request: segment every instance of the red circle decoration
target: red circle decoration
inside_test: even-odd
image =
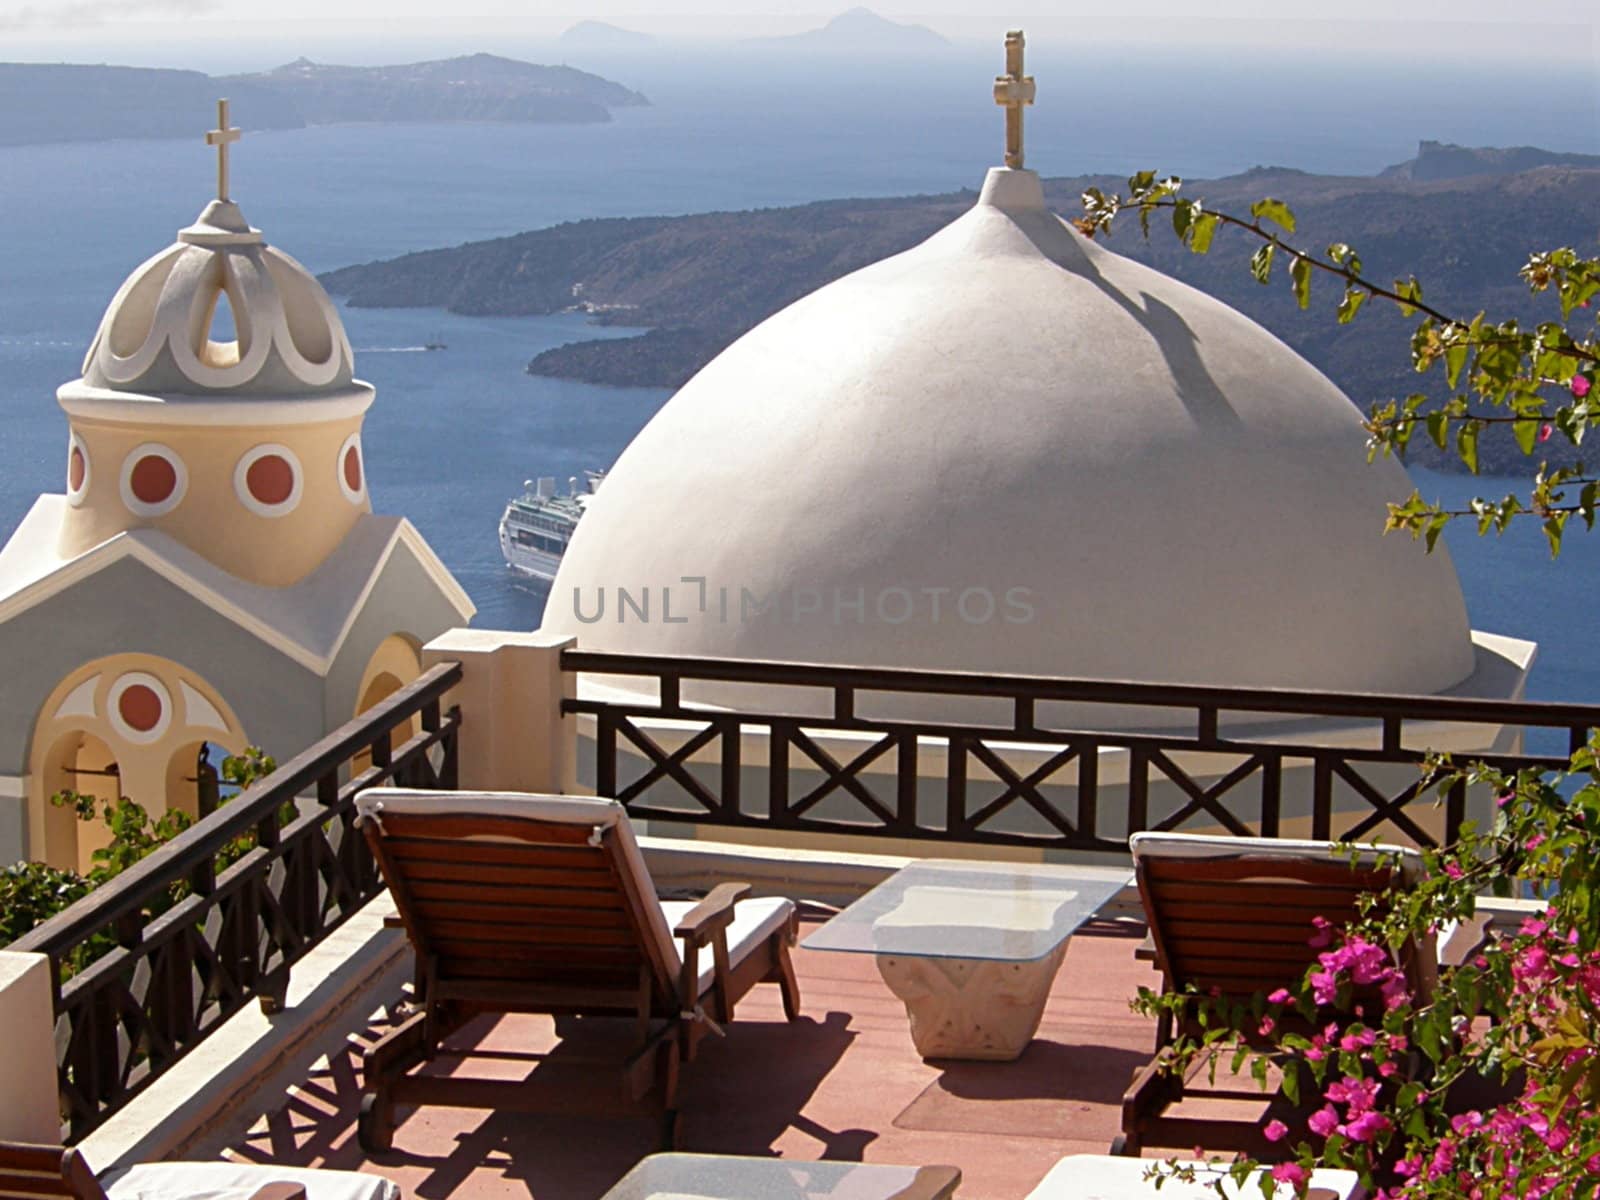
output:
[[[280,455],[266,454],[251,463],[246,472],[246,485],[252,497],[261,504],[276,507],[290,500],[294,490],[295,475],[293,466]]]
[[[129,477],[129,487],[134,497],[143,504],[152,505],[160,504],[171,497],[177,486],[178,480],[175,468],[166,458],[159,455],[149,454],[140,458],[135,464]]]
[[[82,489],[87,475],[87,464],[82,449],[76,445],[72,445],[69,455],[68,480],[69,491],[76,493]]]
[[[359,451],[353,443],[345,451],[343,458],[342,468],[345,484],[350,492],[360,493],[362,486],[362,468]]]
[[[158,725],[162,716],[163,704],[159,695],[147,685],[136,683],[124,688],[117,702],[119,716],[129,727],[141,733],[148,733]]]

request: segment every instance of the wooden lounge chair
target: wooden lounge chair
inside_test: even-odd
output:
[[[1253,995],[1296,984],[1320,952],[1309,945],[1317,915],[1339,926],[1356,918],[1359,895],[1382,890],[1421,871],[1420,854],[1398,846],[1383,846],[1364,851],[1355,861],[1326,842],[1142,832],[1130,838],[1138,885],[1166,993],[1180,992],[1191,985],[1200,993],[1247,1004]],[[1235,1150],[1261,1157],[1280,1155],[1285,1147],[1267,1142],[1260,1132],[1263,1116],[1226,1116],[1233,1106],[1265,1100],[1252,1082],[1229,1076],[1226,1064],[1218,1068],[1216,1085],[1184,1079],[1166,1069],[1176,1034],[1200,1035],[1197,1022],[1177,1031],[1170,1015],[1158,1021],[1156,1055],[1135,1077],[1123,1098],[1122,1133],[1111,1146],[1114,1153],[1137,1155],[1144,1146]],[[1437,979],[1437,957],[1431,937],[1426,945],[1408,945],[1399,957],[1414,995],[1429,995]],[[1377,862],[1380,853],[1400,854],[1399,873]],[[1376,994],[1355,1000],[1382,1006]],[[1190,1101],[1192,1115],[1171,1111]]]
[[[391,1146],[396,1103],[533,1110],[642,1112],[661,1117],[665,1144],[675,1142],[680,1067],[693,1058],[700,1039],[733,1020],[735,1004],[759,981],[779,984],[787,1019],[799,1017],[798,987],[788,952],[796,933],[796,908],[789,899],[747,899],[749,884],[721,883],[702,902],[660,903],[621,804],[600,798],[372,789],[358,797],[359,822],[382,870],[417,957],[417,1010],[366,1051],[359,1139],[370,1152]],[[540,1097],[543,1066],[524,1082],[440,1077],[411,1071],[436,1055],[443,1039],[466,1020],[483,1012],[632,1017],[637,1025],[620,1079],[586,1068],[553,1096]]]
[[[0,1198],[7,1200],[42,1200],[48,1196],[80,1200],[192,1200],[195,1196],[213,1200],[400,1200],[400,1190],[392,1181],[367,1173],[235,1164],[230,1162],[164,1162],[141,1164],[109,1176],[103,1185],[77,1150],[55,1145],[0,1141]]]

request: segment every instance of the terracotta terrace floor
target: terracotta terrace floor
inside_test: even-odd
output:
[[[1127,1004],[1140,984],[1156,985],[1156,973],[1134,957],[1142,926],[1091,924],[1072,939],[1035,1042],[1016,1063],[925,1063],[912,1047],[903,1007],[882,982],[870,955],[796,951],[804,1018],[793,1026],[783,1020],[776,986],[761,985],[742,1003],[728,1039],[707,1038],[683,1088],[684,1122],[680,1150],[910,1164],[953,1163],[965,1173],[960,1196],[999,1200],[1024,1196],[1064,1153],[1105,1153],[1118,1130],[1120,1093],[1153,1048],[1153,1024],[1131,1014]],[[361,1045],[376,1029],[366,1031],[332,1062],[323,1062],[230,1152],[240,1160],[375,1171],[397,1181],[410,1199],[535,1197],[539,1200],[593,1200],[657,1145],[651,1121],[427,1108],[404,1114],[391,1153],[366,1158],[355,1139]],[[549,1018],[518,1016],[463,1030],[485,1047],[544,1051],[556,1040]]]

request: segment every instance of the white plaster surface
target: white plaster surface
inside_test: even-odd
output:
[[[1460,588],[1449,556],[1381,533],[1386,501],[1403,499],[1411,485],[1394,461],[1367,464],[1357,409],[1326,378],[1261,327],[1211,298],[1083,238],[1045,208],[1032,172],[995,170],[975,208],[918,247],[829,284],[749,331],[679,391],[624,452],[576,533],[555,584],[544,629],[577,636],[583,648],[1105,678],[1429,693],[1459,686],[1476,666]],[[989,621],[957,614],[958,596],[976,587],[997,601]],[[917,604],[909,619],[885,620],[879,599],[902,588]],[[778,615],[740,615],[741,592],[781,603]],[[650,621],[619,608],[618,588],[652,599]],[[735,704],[732,688],[686,688],[692,698]],[[1011,589],[1025,589],[1030,618],[1005,607]],[[931,590],[943,589],[941,619],[933,619]]]
[[[63,557],[57,549],[58,533],[67,502],[61,495],[41,495],[0,553],[0,621],[45,601],[123,557],[135,557],[313,671],[326,672],[389,557],[403,544],[414,554],[464,622],[476,608],[414,527],[402,517],[361,513],[351,531],[322,564],[295,585],[278,588],[250,583],[220,568],[167,534],[148,528],[127,529],[77,557]]]
[[[98,1175],[158,1160],[213,1157],[238,1140],[258,1116],[280,1101],[284,1088],[303,1082],[312,1062],[340,1046],[380,1004],[393,1001],[411,972],[411,957],[403,932],[382,927],[384,918],[395,911],[387,892],[381,893],[293,967],[285,1007],[269,1018],[253,1003],[238,1012],[129,1104],[84,1139],[79,1146]]]
[[[54,1016],[51,997],[49,963],[45,955],[0,950],[0,1031],[4,1031],[5,1069],[0,1072],[0,1140],[50,1144],[60,1141],[60,1123],[55,1059]]]
[[[8,865],[26,858],[26,838],[27,822],[25,777],[10,775],[0,775],[0,866]]]

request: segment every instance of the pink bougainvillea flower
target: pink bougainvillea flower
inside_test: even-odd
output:
[[[1268,1141],[1276,1143],[1284,1139],[1288,1133],[1288,1128],[1282,1121],[1274,1119],[1263,1128],[1263,1135]]]
[[[1389,1119],[1376,1111],[1369,1110],[1361,1113],[1342,1127],[1342,1131],[1350,1140],[1361,1143],[1369,1143],[1377,1136],[1391,1128],[1392,1124]]]
[[[1372,1030],[1360,1030],[1347,1033],[1340,1039],[1339,1045],[1341,1050],[1347,1052],[1356,1052],[1375,1044],[1376,1036]]]
[[[1335,1132],[1339,1124],[1337,1112],[1330,1103],[1312,1114],[1308,1120],[1308,1126],[1312,1132],[1325,1138]]]
[[[1451,880],[1458,880],[1462,878],[1464,874],[1463,870],[1459,864],[1454,862],[1448,862],[1444,864],[1444,872]]]
[[[1267,996],[1268,1002],[1274,1004],[1286,1004],[1291,1002],[1292,997],[1288,990],[1283,988],[1278,988]]]
[[[1538,441],[1542,443],[1549,440],[1554,431],[1553,426],[1549,423],[1545,423],[1541,425],[1538,436]]]
[[[1289,1162],[1276,1164],[1272,1169],[1272,1178],[1279,1183],[1286,1183],[1298,1188],[1306,1183],[1309,1177],[1309,1173],[1305,1167],[1298,1163]]]
[[[1396,974],[1385,980],[1380,987],[1387,1011],[1392,1011],[1403,1006],[1411,1000],[1411,994],[1406,986],[1406,982],[1403,976]]]
[[[1578,399],[1582,399],[1586,397],[1591,389],[1591,382],[1586,375],[1575,374],[1570,383],[1571,394]]]
[[[1332,1004],[1337,998],[1338,978],[1335,973],[1327,971],[1321,971],[1312,974],[1311,979],[1313,990],[1313,998],[1318,1005]]]
[[[1263,1017],[1260,1022],[1258,1027],[1259,1035],[1263,1037],[1270,1037],[1276,1029],[1276,1023],[1274,1019],[1270,1017]]]

